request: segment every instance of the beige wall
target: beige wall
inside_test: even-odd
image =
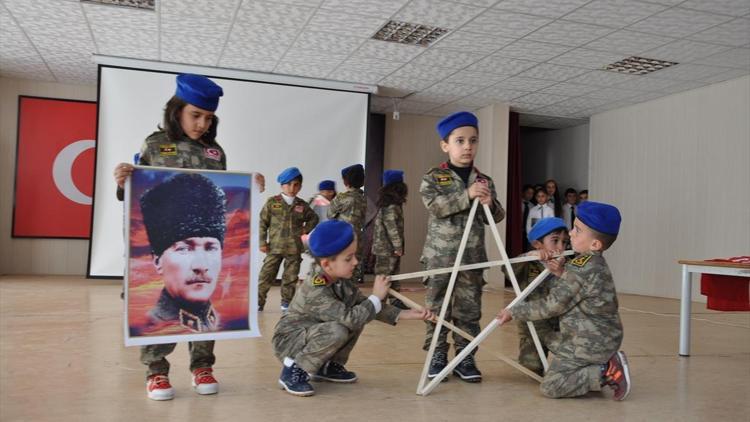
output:
[[[446,160],[446,155],[441,151],[435,126],[439,118],[430,116],[421,116],[402,113],[399,121],[386,118],[384,168],[404,169],[405,173],[405,181],[409,187],[408,199],[404,209],[406,248],[400,272],[412,272],[422,270],[419,259],[426,234],[427,213],[419,194],[419,188],[423,174],[430,168]],[[477,113],[480,123],[480,147],[475,165],[482,171],[492,177],[495,183],[498,197],[505,206],[507,179],[507,157],[508,107],[503,105],[495,105],[483,108]],[[488,249],[491,259],[499,259],[492,241],[491,233],[487,229]],[[498,272],[489,272],[488,281],[501,284],[502,275]],[[503,222],[498,225],[500,232],[504,238],[505,226]]]
[[[18,95],[25,95],[86,100],[96,100],[96,86],[69,85],[16,79],[0,78],[0,274],[62,274],[85,275],[88,252],[88,240],[36,239],[11,239],[13,201],[13,188],[15,172],[17,116]]]
[[[750,254],[750,76],[737,79],[593,116],[590,125],[590,199],[613,203],[619,207],[623,216],[620,237],[606,256],[613,271],[620,292],[666,297],[678,297],[680,293],[680,269],[676,261],[680,259],[706,259]],[[698,294],[699,283],[694,284],[694,297],[701,298]]]

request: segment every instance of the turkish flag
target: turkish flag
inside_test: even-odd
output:
[[[12,236],[17,237],[85,238],[90,237],[96,130],[96,102],[19,96],[19,103],[15,195]]]

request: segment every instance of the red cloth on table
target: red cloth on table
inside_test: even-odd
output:
[[[725,311],[750,311],[750,277],[743,277],[724,275],[706,274],[702,274],[701,281],[701,294],[707,296],[707,309]],[[750,256],[742,256],[725,259],[712,259],[706,261],[715,262],[726,262],[746,264],[750,264]]]

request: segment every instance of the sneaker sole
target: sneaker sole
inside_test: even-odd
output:
[[[296,392],[292,390],[291,390],[280,380],[278,380],[278,383],[281,389],[285,390],[286,392],[295,396],[301,397],[305,397],[314,395],[314,389],[313,391],[305,392]]]
[[[201,386],[197,386],[193,380],[192,386],[196,393],[203,395],[208,395],[217,394],[219,391],[219,387],[218,383],[216,384],[202,384]]]
[[[158,394],[151,394],[153,393],[147,391],[147,396],[150,400],[159,401],[165,401],[174,399],[175,393],[174,395],[174,391],[171,392],[171,394],[164,395]]]
[[[618,351],[617,354],[618,360],[620,360],[626,380],[627,386],[625,393],[618,401],[622,401],[627,398],[631,390],[631,380],[629,372],[629,365],[627,359],[623,351]]]
[[[458,371],[454,369],[453,374],[458,377],[462,380],[469,383],[478,383],[482,381],[482,376],[480,375],[471,375],[467,376],[462,374]]]
[[[314,381],[320,382],[321,381],[337,383],[353,383],[357,381],[359,379],[355,376],[354,378],[345,380],[329,378],[318,375],[310,375],[311,380]]]
[[[429,374],[428,373],[427,378],[431,380],[432,379],[436,378],[438,374]],[[441,382],[445,382],[449,381],[449,379],[446,375],[441,381]]]

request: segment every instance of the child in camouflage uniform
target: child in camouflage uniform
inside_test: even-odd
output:
[[[429,170],[423,177],[420,188],[422,199],[429,213],[426,239],[420,259],[426,270],[450,267],[454,264],[465,226],[472,225],[463,256],[462,264],[478,263],[487,261],[484,238],[485,232],[484,224],[494,224],[502,220],[505,214],[496,194],[492,179],[472,166],[478,148],[478,120],[472,113],[458,112],[444,118],[437,125],[441,149],[448,154],[448,161]],[[479,335],[480,329],[482,287],[484,283],[482,270],[459,271],[445,319],[473,336]],[[449,274],[429,277],[426,281],[426,307],[436,313],[440,312],[450,278]],[[447,366],[447,330],[442,330],[438,335],[437,345],[429,367],[428,377],[433,378]],[[481,372],[477,369],[472,352],[454,370],[454,374],[468,382],[481,382]],[[485,213],[479,207],[473,222],[467,219],[475,197],[484,205],[489,205],[494,221],[486,221]],[[427,321],[427,333],[423,349],[429,350],[434,333],[435,324]],[[454,334],[453,338],[456,355],[470,342],[461,336]]]
[[[397,170],[386,170],[383,174],[383,185],[380,190],[377,204],[379,209],[374,221],[372,252],[375,257],[375,263],[374,274],[379,275],[392,275],[398,272],[401,258],[404,251],[404,221],[402,204],[406,201],[408,190],[407,185],[403,183],[403,171]],[[402,309],[409,309],[398,298],[390,298],[391,304]],[[391,285],[392,290],[400,291],[400,285],[399,281],[393,281]]]
[[[540,257],[558,278],[544,298],[520,303],[499,313],[497,317],[503,323],[515,318],[519,321],[534,321],[559,317],[560,331],[549,336],[544,340],[551,352],[550,365],[541,385],[543,395],[554,398],[582,396],[590,391],[599,391],[606,385],[614,389],[614,400],[624,400],[632,389],[627,359],[623,351],[618,351],[622,342],[623,330],[618,311],[618,302],[612,275],[602,254],[615,240],[619,231],[621,219],[619,211],[611,205],[588,201],[579,205],[573,228],[570,232],[571,246],[579,254],[566,265],[562,259],[547,259],[551,255],[539,250]]]
[[[400,320],[415,319],[425,320],[434,317],[430,311],[401,310],[384,303],[390,283],[385,276],[376,276],[371,296],[365,297],[350,279],[358,262],[356,257],[357,241],[352,226],[348,223],[335,220],[330,220],[319,225],[309,236],[309,249],[317,262],[291,302],[289,310],[278,322],[272,341],[275,355],[283,362],[283,368],[278,382],[281,387],[291,394],[299,396],[309,396],[314,394],[314,388],[309,384],[310,374],[314,380],[342,383],[351,383],[357,380],[357,375],[344,367],[365,325],[375,319],[394,325]]]
[[[260,251],[266,254],[259,276],[258,295],[258,307],[261,312],[264,308],[268,292],[278,272],[280,265],[284,262],[281,287],[281,312],[286,312],[293,297],[298,279],[304,248],[301,237],[311,231],[318,224],[318,216],[309,206],[307,202],[297,196],[302,186],[303,177],[297,167],[290,167],[278,175],[277,180],[281,185],[282,193],[268,199],[261,211],[259,225]]]
[[[354,228],[358,241],[357,259],[359,263],[352,278],[356,283],[363,283],[362,265],[363,257],[363,249],[364,243],[362,237],[367,211],[367,201],[361,188],[364,184],[365,178],[363,165],[357,164],[345,168],[341,170],[342,179],[347,190],[337,194],[335,198],[331,201],[327,214],[329,219],[337,219],[350,223]]]
[[[528,241],[535,250],[520,256],[539,255],[537,251],[545,251],[551,255],[561,254],[565,247],[567,232],[565,223],[562,219],[555,217],[549,217],[536,222],[528,236]],[[517,321],[519,340],[519,363],[540,375],[544,374],[544,368],[527,324],[525,322]],[[544,271],[544,265],[538,261],[529,261],[511,265],[521,290],[525,289],[536,277]],[[559,322],[557,317],[534,321],[534,326],[542,345],[546,357],[548,350],[545,340],[555,332],[559,331]],[[545,298],[556,281],[555,275],[549,275],[546,280],[527,297],[526,302]]]

